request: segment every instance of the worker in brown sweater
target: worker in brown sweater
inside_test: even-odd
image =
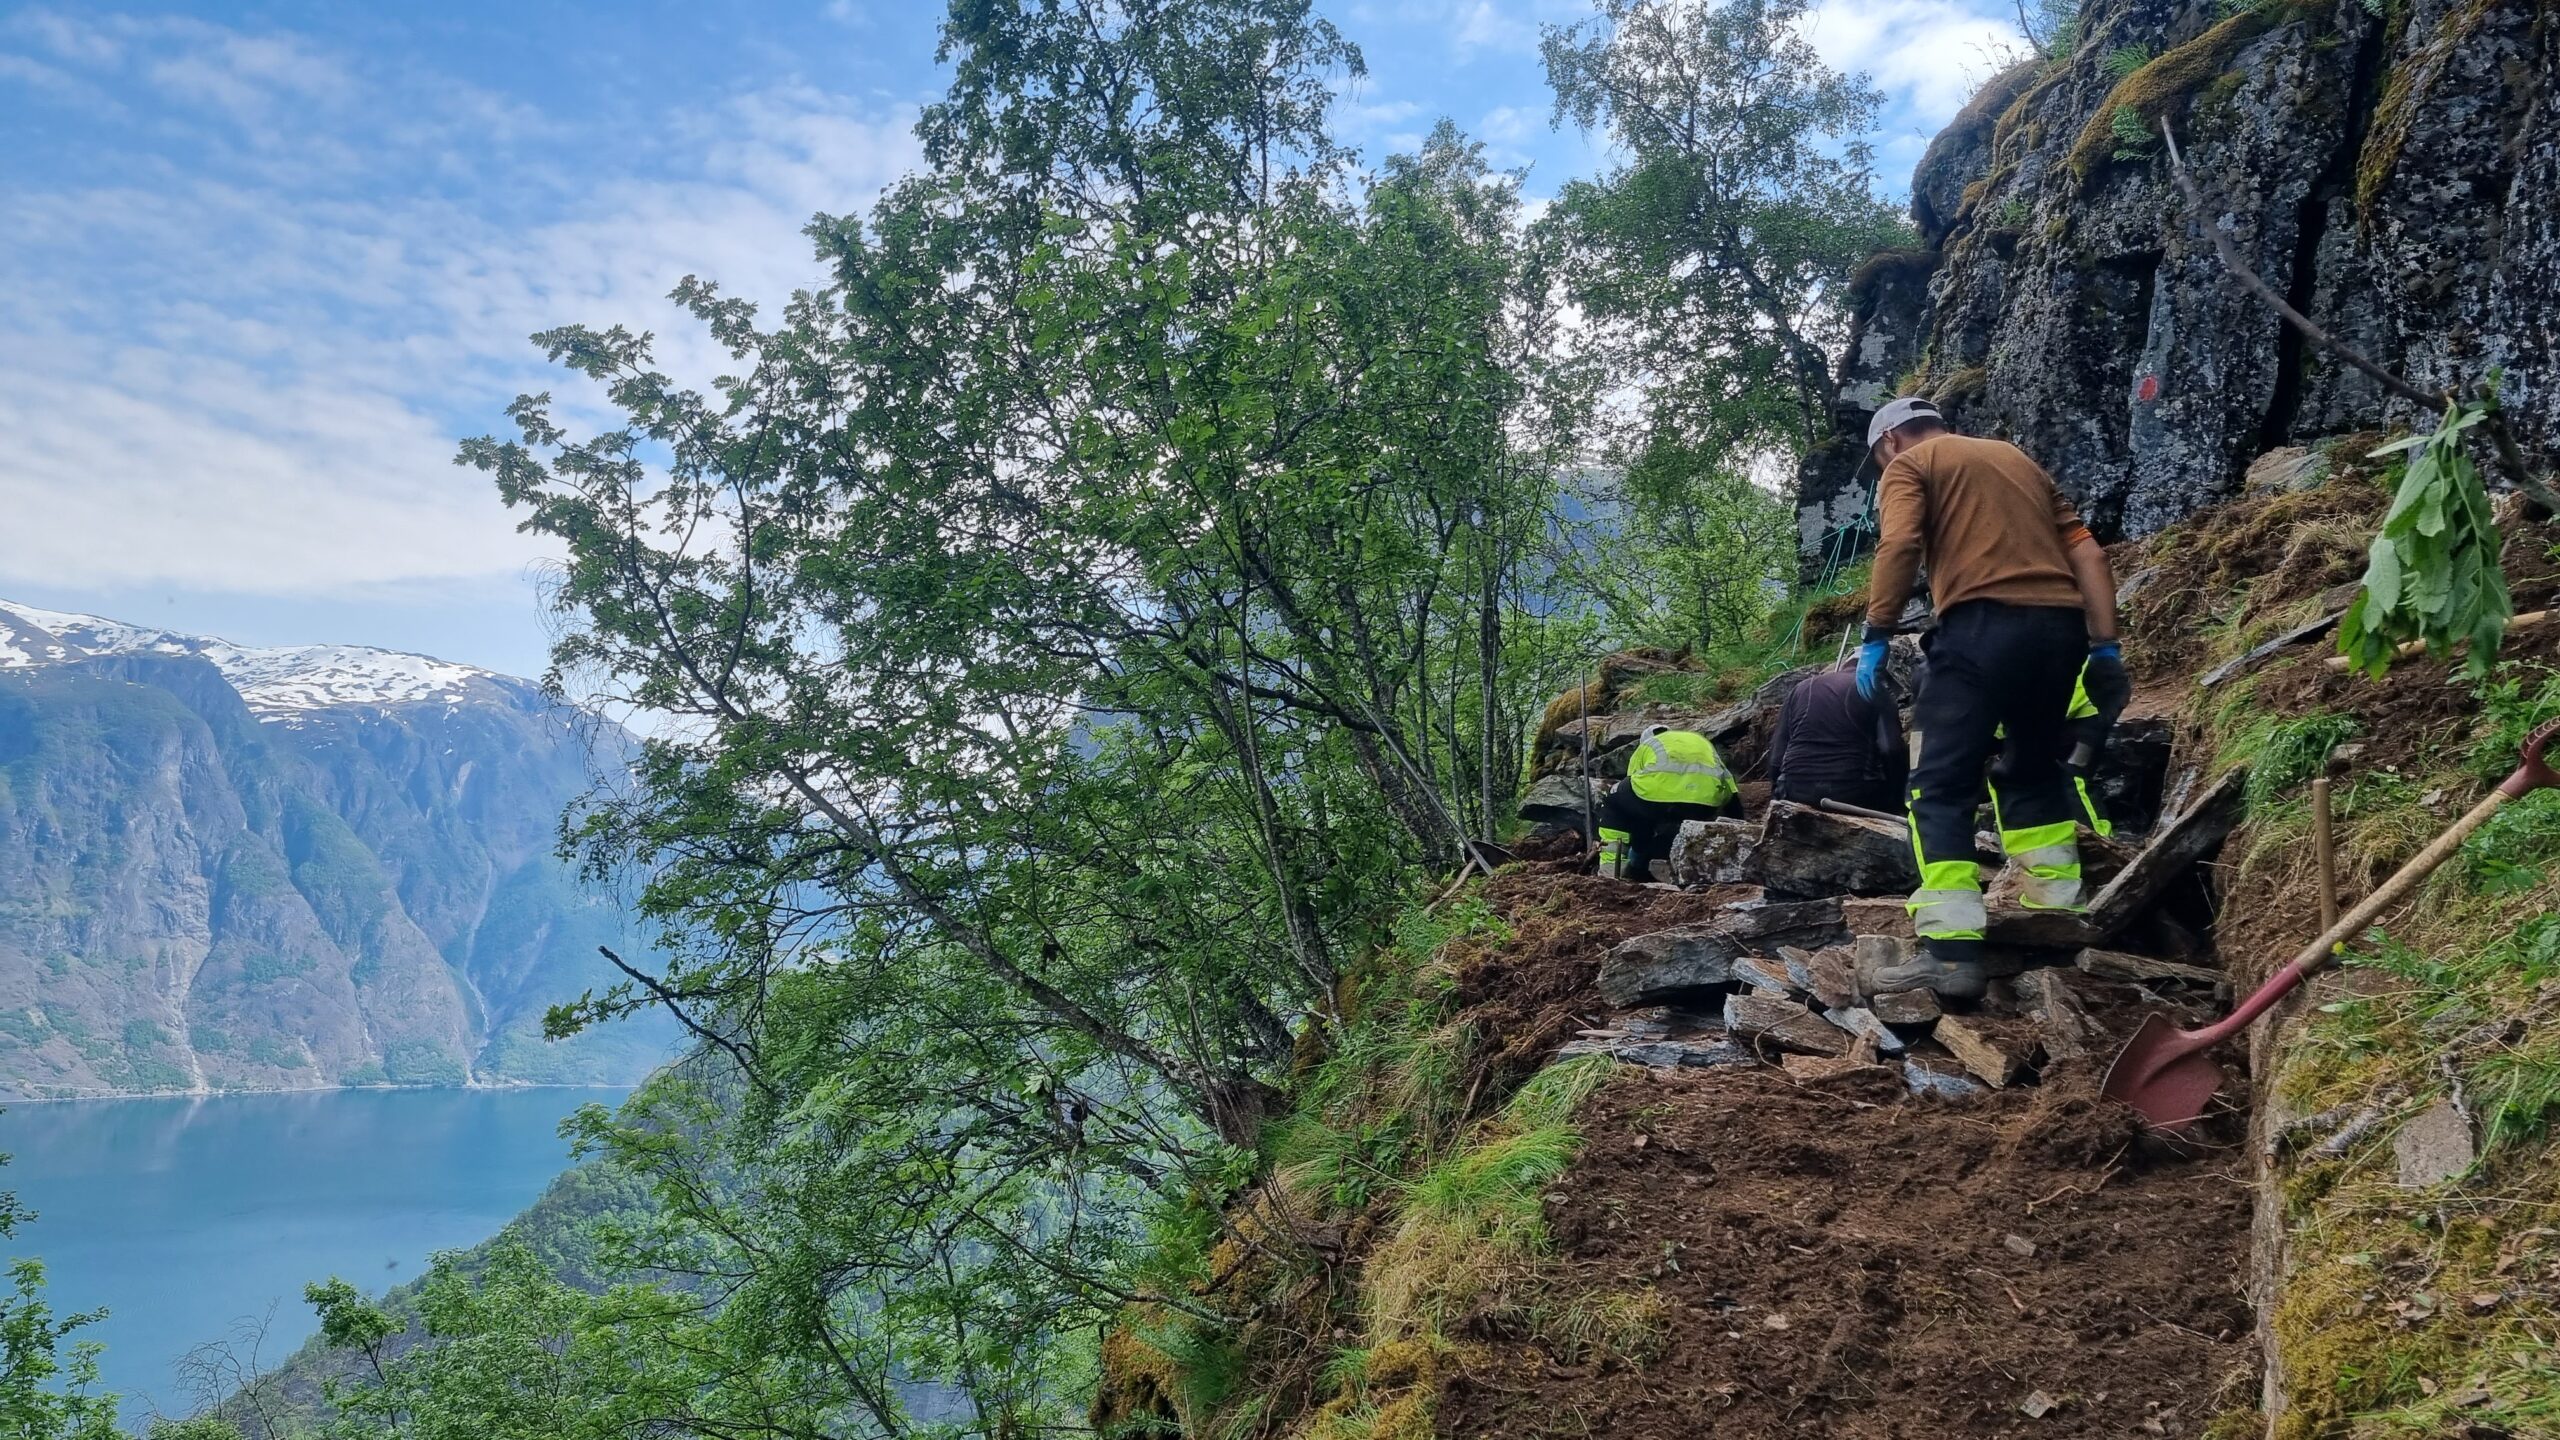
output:
[[[1908,809],[1922,876],[1909,904],[1922,945],[1918,958],[1867,977],[1876,993],[1925,988],[1959,999],[1980,996],[1986,984],[1982,951],[1986,917],[1973,843],[1976,813],[1986,793],[1986,768],[2005,726],[2009,776],[1991,796],[2004,853],[2026,871],[2020,901],[2029,907],[2074,910],[2083,906],[2074,799],[2068,772],[2075,681],[2111,723],[2130,692],[2118,645],[2114,582],[2103,550],[2043,469],[2008,442],[1956,435],[1929,401],[1903,397],[1883,406],[1870,426],[1870,448],[1884,468],[1879,482],[1880,531],[1858,673],[1861,690],[1872,695],[1888,643],[1925,556],[1937,624],[1911,722]]]

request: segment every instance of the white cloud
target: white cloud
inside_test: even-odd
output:
[[[192,22],[86,26],[39,12],[12,30],[118,92],[156,81],[163,105],[204,106],[248,132],[228,140],[194,128],[177,144],[163,125],[135,148],[0,189],[0,243],[23,282],[0,288],[1,584],[96,588],[165,585],[212,593],[319,596],[518,575],[537,555],[482,476],[450,465],[457,435],[504,428],[503,404],[521,388],[581,389],[525,343],[531,331],[578,321],[658,331],[662,363],[681,377],[706,380],[727,362],[664,297],[688,273],[770,306],[822,278],[800,229],[815,210],[858,211],[915,159],[911,114],[793,87],[746,94],[700,112],[668,115],[648,145],[577,133],[572,123],[431,75],[377,76],[288,36],[242,34]],[[521,140],[565,141],[504,154]],[[378,103],[391,84],[408,102]]]
[[[1536,53],[1541,25],[1570,23],[1592,15],[1590,0],[1378,0],[1374,3],[1353,5],[1348,13],[1355,22],[1409,26],[1445,35],[1454,58],[1463,62],[1478,52],[1529,55]]]
[[[24,36],[44,50],[60,58],[86,64],[112,64],[121,53],[122,43],[109,27],[80,21],[47,9],[33,8],[12,14],[5,25],[9,33]]]
[[[106,100],[103,93],[63,70],[26,56],[0,51],[0,80],[18,84],[92,106]]]
[[[1527,107],[1504,105],[1487,112],[1477,125],[1477,135],[1489,142],[1501,145],[1516,145],[1529,139],[1545,122],[1545,113]]]
[[[242,126],[269,123],[279,105],[303,99],[335,104],[349,97],[357,87],[340,63],[289,37],[253,36],[187,27],[163,33],[180,42],[178,53],[152,63],[145,73],[166,95],[216,110]]]
[[[105,356],[56,350],[39,366],[0,365],[0,422],[14,453],[0,465],[0,501],[13,521],[0,529],[0,575],[14,583],[96,588],[159,586],[278,595],[326,595],[419,580],[506,576],[519,572],[540,553],[504,523],[479,480],[444,463],[453,442],[394,395],[303,376],[282,384],[222,360],[164,352]]]
[[[1825,62],[1842,71],[1867,73],[1891,97],[1896,112],[1934,134],[1990,76],[2024,48],[2012,13],[1951,0],[1822,0],[1808,15],[1806,33]]]

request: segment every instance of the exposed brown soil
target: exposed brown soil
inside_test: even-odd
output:
[[[2278,602],[2315,596],[2362,574],[2364,545],[2390,497],[2349,459],[2344,470],[2313,489],[2241,500],[2212,509],[2148,541],[2119,545],[2109,552],[2120,579],[2157,569],[2136,593],[2126,618],[2127,662],[2138,678],[2169,677],[2188,685],[2208,665],[2206,631],[2236,595],[2246,592],[2253,611]],[[2347,442],[2332,454],[2351,458],[2372,447]]]
[[[2143,1137],[2131,1113],[2096,1097],[2096,1066],[2049,1071],[2044,1083],[1959,1102],[1910,1100],[1893,1072],[1872,1069],[1808,1085],[1764,1069],[1622,1076],[1587,1104],[1579,1119],[1586,1149],[1546,1200],[1558,1252],[1575,1288],[1659,1294],[1667,1314],[1657,1351],[1644,1365],[1561,1366],[1536,1342],[1477,1326],[1489,1356],[1464,1368],[1442,1399],[1439,1432],[1450,1436],[1751,1436],[1902,1437],[2195,1435],[2213,1414],[2247,1398],[2250,1313],[2241,1293],[2250,1205],[2234,1120],[2185,1155]],[[2091,985],[2103,1019],[2122,1025],[2133,1015],[2131,991]]]

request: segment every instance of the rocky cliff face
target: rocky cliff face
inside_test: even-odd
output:
[[[2201,225],[2218,225],[2270,284],[2334,334],[2424,387],[2467,387],[2498,366],[2515,429],[2546,460],[2560,443],[2560,11],[2545,0],[2273,0],[2243,9],[2191,0],[2089,0],[2071,51],[2000,74],[1932,145],[1912,183],[1923,249],[1880,257],[1858,278],[1836,438],[1805,460],[1799,518],[1809,571],[1856,551],[1870,495],[1858,471],[1867,417],[1891,393],[1931,394],[1967,428],[2011,437],[2051,469],[2106,537],[2142,535],[2235,492],[2247,461],[2274,445],[2419,417],[2302,340],[2224,272]],[[2156,130],[2164,117],[2174,128],[2208,210],[2194,214],[2177,193]]]
[[[426,659],[344,647],[258,649],[0,604],[0,1097],[201,1089],[635,1078],[664,1052],[666,1034],[647,1027],[549,1046],[539,1038],[542,1009],[602,981],[596,944],[628,944],[619,909],[582,890],[551,852],[557,817],[628,740],[554,704],[528,683]]]

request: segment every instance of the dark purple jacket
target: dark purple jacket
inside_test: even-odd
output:
[[[1826,798],[1890,813],[1903,811],[1908,752],[1898,715],[1890,704],[1877,704],[1858,696],[1853,671],[1836,668],[1799,683],[1784,703],[1769,747],[1772,796],[1810,806]]]

